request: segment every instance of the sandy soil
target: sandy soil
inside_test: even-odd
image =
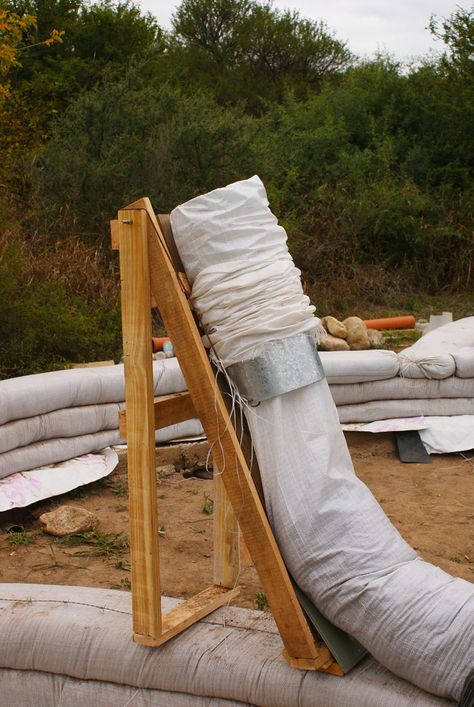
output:
[[[13,521],[23,523],[26,533],[21,536],[0,533],[0,581],[81,585],[130,589],[129,552],[123,541],[128,532],[126,477],[127,469],[126,454],[122,454],[118,467],[108,479],[14,514],[0,514],[0,526]],[[423,558],[458,576],[474,582],[474,457],[467,455],[434,455],[432,465],[403,464],[398,460],[393,437],[389,434],[348,433],[347,437],[357,474],[370,488],[396,527]],[[179,470],[167,477],[158,469],[158,484],[161,564],[163,594],[182,597],[191,596],[212,583],[212,516],[205,513],[213,494],[212,479],[184,478]],[[118,535],[118,548],[113,548],[112,536],[106,536],[101,549],[107,554],[99,555],[99,547],[82,542],[72,545],[43,533],[37,517],[42,513],[64,503],[84,507],[95,513],[102,533]],[[240,574],[241,595],[236,603],[254,608],[261,588],[254,567],[244,562]],[[157,467],[172,463],[180,470],[186,463],[181,446],[157,450]],[[27,544],[17,544],[14,539],[26,538]],[[204,460],[204,451],[201,447],[196,455]]]

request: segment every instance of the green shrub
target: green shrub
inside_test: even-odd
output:
[[[0,320],[2,324],[2,339],[0,343],[0,378],[15,376],[63,367],[72,362],[108,359],[118,359],[120,352],[120,327],[118,291],[109,273],[84,257],[87,249],[83,246],[75,247],[70,243],[59,244],[56,249],[50,247],[42,250],[38,262],[34,248],[28,247],[17,237],[11,236],[0,257]],[[109,293],[105,296],[103,283],[95,290],[95,296],[87,292],[87,283],[92,290],[91,275],[108,281]],[[81,289],[74,287],[74,279],[71,275],[79,267],[84,271]],[[55,272],[55,253],[59,249],[63,270],[60,274]],[[74,261],[67,272],[68,255]],[[74,259],[82,257],[79,263]]]

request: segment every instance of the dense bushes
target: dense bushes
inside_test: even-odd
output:
[[[110,267],[100,262],[100,254],[93,249],[77,242],[58,242],[53,246],[39,242],[27,244],[11,233],[0,251],[0,316],[2,337],[0,343],[0,378],[60,367],[72,362],[107,359],[119,360],[121,350],[119,293],[114,274]]]
[[[212,99],[201,94],[190,96],[165,87],[158,91],[140,81],[139,73],[134,70],[122,81],[109,83],[81,97],[56,125],[34,173],[33,182],[41,214],[49,221],[57,221],[62,229],[66,227],[81,233],[84,238],[95,241],[99,235],[106,233],[108,220],[117,209],[144,195],[150,196],[156,210],[168,211],[177,203],[215,186],[246,175],[252,166],[247,154],[247,146],[252,129],[249,119],[238,109],[222,109]]]
[[[82,0],[8,0],[8,5],[35,11],[45,34],[52,32],[54,16],[65,25],[64,41],[49,49],[43,45],[7,75],[11,91],[2,109],[9,114],[10,134],[0,131],[0,143],[9,150],[8,164],[2,167],[3,202],[17,226],[4,230],[0,269],[0,317],[4,333],[0,356],[0,375],[33,370],[70,360],[116,357],[119,349],[117,292],[108,240],[108,221],[119,207],[147,194],[157,210],[164,211],[204,191],[258,173],[266,183],[272,207],[287,228],[290,247],[310,293],[337,311],[347,300],[382,303],[418,292],[434,293],[444,288],[474,289],[474,68],[474,11],[459,9],[451,18],[430,27],[446,43],[446,54],[407,68],[384,56],[357,64],[345,46],[330,35],[322,23],[312,23],[251,0],[185,0],[175,14],[172,32],[166,33],[128,4],[83,5]],[[19,130],[18,114],[28,108],[36,129]],[[127,43],[128,35],[141,41]]]
[[[453,284],[468,287],[473,284],[473,192],[471,188],[472,153],[456,144],[455,135],[465,144],[464,125],[470,118],[467,106],[460,114],[454,88],[449,102],[450,81],[438,76],[441,91],[435,95],[429,82],[421,83],[418,74],[403,75],[398,66],[383,58],[350,70],[343,79],[302,102],[289,93],[281,103],[270,106],[263,117],[250,116],[240,107],[222,107],[210,96],[200,92],[191,96],[177,88],[150,88],[135,69],[121,82],[112,81],[81,97],[57,123],[40,159],[33,178],[43,214],[92,240],[106,233],[106,223],[115,209],[147,193],[158,210],[169,211],[175,204],[212,188],[257,172],[266,183],[274,209],[289,229],[290,247],[309,284],[320,283],[331,273],[341,275],[346,267],[380,265],[390,272],[402,272],[406,285],[431,291]],[[444,142],[451,133],[453,145],[448,151]],[[433,74],[434,68],[424,67],[419,72]]]

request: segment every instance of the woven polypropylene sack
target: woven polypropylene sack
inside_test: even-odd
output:
[[[468,317],[446,324],[427,333],[411,346],[399,353],[400,369],[400,374],[412,378],[422,378],[443,379],[454,374],[456,370],[456,354],[462,349],[469,347],[474,347],[474,317]]]
[[[0,381],[0,425],[15,420],[28,418],[66,408],[121,402],[125,401],[124,369],[123,364],[116,365],[64,370],[31,375]],[[186,390],[186,385],[176,358],[153,362],[154,395],[163,395]]]
[[[398,355],[391,351],[383,350],[368,350],[366,351],[351,351],[321,352],[320,356],[329,385],[339,385],[370,382],[389,379],[397,375],[399,371]]]
[[[379,661],[395,673],[436,694],[458,699],[474,653],[474,586],[469,582],[453,577],[421,560],[393,527],[366,486],[355,475],[327,383],[322,381],[261,403],[258,407],[245,409],[262,476],[267,512],[285,560],[298,584],[331,621],[354,635]],[[311,329],[307,302],[302,299],[298,272],[284,253],[286,236],[276,224],[272,232],[255,237],[251,222],[271,224],[272,218],[262,183],[255,177],[195,199],[172,212],[173,233],[185,268],[189,268],[193,283],[192,299],[215,349],[226,363],[244,359],[248,351],[241,347],[229,325],[237,321],[236,312],[246,311],[245,321],[239,323],[239,331],[252,339],[254,349],[266,342]],[[273,275],[274,257],[287,264],[287,287],[281,292]],[[249,194],[249,210],[242,195]],[[284,319],[279,318],[280,307],[284,312]]]

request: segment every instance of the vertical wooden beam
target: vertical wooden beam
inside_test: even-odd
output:
[[[213,527],[214,545],[213,549],[214,557],[214,584],[231,589],[236,585],[239,572],[239,527],[219,471],[214,462],[214,484]]]
[[[158,638],[162,633],[157,504],[156,493],[153,379],[151,343],[150,285],[147,232],[147,216],[144,210],[121,210],[118,215],[118,232],[120,247],[122,322],[125,375],[125,392],[127,416],[128,469],[133,621],[134,632],[140,636]]]

